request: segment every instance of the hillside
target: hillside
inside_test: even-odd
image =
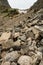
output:
[[[10,7],[7,1],[8,0],[0,0],[0,5],[8,7]]]
[[[7,9],[4,5],[5,8],[4,9],[2,5],[2,9],[0,6],[0,65],[43,65],[43,0],[38,0],[31,8],[27,10],[27,13],[19,13],[17,9],[12,9],[7,7]]]
[[[33,10],[31,9],[38,10],[40,9],[43,8],[43,0],[36,0],[38,1],[34,3],[34,5],[29,9]]]
[[[11,16],[12,17],[14,15],[19,14],[18,10],[16,9],[11,9],[11,8],[8,3],[7,0],[0,0],[0,15],[4,16],[3,15],[5,16],[3,17],[9,16],[7,17]]]

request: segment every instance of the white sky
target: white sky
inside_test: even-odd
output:
[[[8,0],[9,4],[12,8],[24,9],[30,8],[34,3],[35,2],[38,0]]]

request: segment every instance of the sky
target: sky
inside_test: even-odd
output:
[[[23,9],[27,9],[31,7],[37,0],[7,0],[9,4],[11,7],[12,8]]]

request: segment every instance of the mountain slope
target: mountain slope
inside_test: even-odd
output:
[[[34,5],[29,9],[35,9],[39,10],[39,9],[43,8],[43,0],[37,0],[36,4],[35,2]]]
[[[10,7],[7,1],[8,0],[0,0],[0,5],[7,6],[5,7]]]

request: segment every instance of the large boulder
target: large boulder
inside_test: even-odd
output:
[[[10,62],[4,62],[3,64],[3,61],[1,65],[10,65]]]
[[[10,38],[11,34],[11,32],[6,32],[2,33],[2,34],[0,38],[0,43],[2,41],[6,41]]]
[[[32,60],[31,57],[24,55],[25,56],[21,56],[18,61],[18,64],[23,65],[31,65]]]
[[[17,51],[13,51],[9,53],[8,53],[3,57],[3,61],[14,61],[18,59],[20,55],[20,53],[19,55]]]

